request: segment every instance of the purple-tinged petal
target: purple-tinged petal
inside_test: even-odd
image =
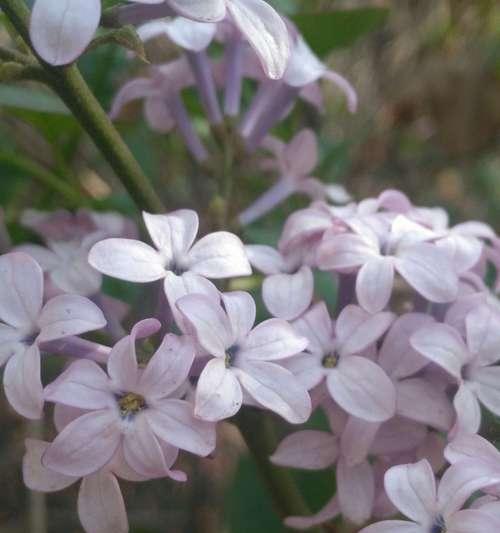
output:
[[[459,431],[465,431],[471,433],[477,433],[479,430],[481,422],[481,411],[479,403],[475,394],[467,383],[463,383],[459,388],[454,398],[453,403],[457,416],[456,424]]]
[[[265,361],[253,360],[246,360],[234,369],[243,388],[261,405],[277,413],[291,423],[304,423],[309,417],[312,409],[310,396],[304,388],[290,371],[276,364]]]
[[[110,115],[111,120],[116,120],[120,114],[124,106],[128,104],[129,102],[151,96],[155,90],[153,82],[150,78],[134,78],[121,87],[120,89],[113,99]]]
[[[261,272],[266,275],[276,274],[280,273],[286,269],[286,264],[281,254],[275,249],[269,246],[263,245],[246,245],[245,250],[248,258],[252,266]]]
[[[317,252],[317,259],[318,267],[323,270],[336,270],[349,269],[361,266],[373,258],[378,256],[378,249],[374,243],[360,235],[352,234],[338,234],[323,241],[319,246]]]
[[[280,466],[311,470],[322,470],[334,464],[338,456],[338,440],[333,434],[322,431],[306,430],[293,433],[283,439],[276,450],[270,458],[271,462]]]
[[[381,337],[389,327],[394,319],[394,315],[389,312],[381,312],[373,315],[354,305],[348,305],[343,309],[338,318],[335,325],[335,331],[339,345],[338,349],[341,355],[358,354]]]
[[[363,308],[371,313],[376,313],[383,310],[388,303],[392,292],[394,280],[394,270],[392,258],[386,257],[375,257],[364,264],[359,271],[356,281],[356,292],[359,303]]]
[[[340,444],[343,460],[346,466],[350,467],[358,464],[366,460],[369,450],[380,427],[380,423],[368,422],[350,415],[342,432]]]
[[[436,246],[447,254],[458,273],[464,273],[471,269],[477,264],[481,257],[483,250],[483,244],[478,238],[455,234],[451,234],[446,237],[436,242]]]
[[[215,358],[208,362],[200,375],[196,389],[195,414],[198,418],[212,422],[228,418],[237,413],[241,407],[243,399],[241,387],[233,372],[227,368],[223,359]]]
[[[351,113],[355,113],[357,109],[358,105],[358,97],[356,91],[349,81],[345,78],[336,72],[332,70],[326,70],[323,75],[323,78],[329,81],[338,87],[344,94],[347,100],[347,105],[348,109]]]
[[[284,153],[285,164],[293,176],[305,176],[311,174],[317,165],[318,161],[318,149],[316,135],[312,130],[306,128],[297,133],[286,147]]]
[[[202,22],[217,22],[223,19],[226,14],[226,4],[225,0],[168,0],[168,4],[177,12],[181,15],[189,19],[196,20]]]
[[[411,346],[419,353],[443,368],[456,378],[460,380],[462,367],[467,363],[470,358],[463,340],[455,329],[445,324],[433,324],[428,326],[424,326],[411,336],[410,341]]]
[[[270,313],[274,316],[286,320],[292,320],[298,317],[307,310],[312,300],[314,288],[314,281],[311,269],[306,266],[302,266],[295,274],[277,274],[267,277],[264,281],[262,287],[262,296],[265,304]]]
[[[256,326],[248,335],[245,340],[241,343],[238,355],[247,360],[261,360],[268,361],[284,359],[300,353],[307,347],[308,342],[306,338],[299,336],[288,322],[280,319],[268,319]]]
[[[405,379],[396,383],[396,388],[397,394],[396,409],[398,414],[410,419],[435,428],[439,430],[448,431],[451,427],[453,423],[455,414],[451,403],[446,394],[438,389],[431,383],[421,378]]]
[[[351,522],[358,525],[365,523],[371,516],[375,498],[375,482],[373,469],[367,460],[354,466],[348,466],[342,459],[337,463],[336,476],[339,505],[342,514]]]
[[[232,0],[226,4],[233,21],[246,38],[259,58],[266,74],[273,79],[280,79],[285,72],[290,55],[290,39],[285,22],[269,4],[263,0]]]
[[[40,266],[44,272],[52,269],[56,267],[59,263],[59,259],[55,253],[47,248],[39,245],[28,244],[24,244],[16,247],[16,252],[20,252],[25,253],[31,256]]]
[[[90,265],[100,272],[109,276],[133,282],[150,282],[165,278],[166,266],[165,260],[160,253],[150,246],[140,241],[130,239],[112,238],[101,241],[94,245],[90,251],[88,259]]]
[[[500,529],[500,517],[491,514],[486,512],[480,508],[479,510],[472,509],[462,510],[452,515],[447,521],[447,530],[451,533],[468,533],[472,532],[491,533],[497,533]]]
[[[129,527],[124,500],[116,477],[110,472],[102,470],[83,479],[80,488],[78,498],[78,513],[80,521],[86,532],[91,533],[128,533]]]
[[[470,379],[475,383],[474,390],[480,401],[492,412],[498,416],[500,415],[500,366],[490,366],[475,369]]]
[[[500,314],[498,310],[488,305],[481,305],[472,310],[465,318],[467,344],[470,352],[478,356],[478,360],[479,364],[486,365],[496,363],[500,358]]]
[[[43,391],[40,373],[40,354],[39,349],[35,346],[31,346],[30,348],[20,351],[10,358],[5,368],[3,381],[5,393],[10,404],[18,413],[27,418],[32,419],[38,419],[41,417],[43,408]]]
[[[194,241],[198,232],[199,226],[199,221],[198,216],[195,211],[184,209],[175,211],[165,215],[155,215],[143,212],[144,221],[153,242],[158,249],[167,261],[175,260],[188,252]]]
[[[65,427],[48,448],[42,459],[42,464],[46,467],[69,476],[86,476],[97,471],[112,458],[121,441],[122,437],[119,425],[119,419],[117,413],[111,410],[106,409],[85,414],[75,420]]]
[[[321,301],[316,304],[298,319],[293,322],[294,329],[301,335],[308,339],[308,351],[314,354],[323,355],[327,354],[332,348],[333,338],[333,325],[325,302]]]
[[[23,342],[25,337],[24,331],[0,323],[0,366],[3,366],[8,360],[11,357],[20,351],[26,350]]]
[[[456,299],[458,292],[458,279],[453,268],[453,266],[445,253],[432,244],[426,243],[420,243],[403,249],[395,260],[395,266],[400,275],[420,294],[432,302],[441,303],[446,303],[451,302]]]
[[[26,486],[31,490],[43,492],[53,492],[65,489],[77,481],[79,478],[65,475],[48,469],[43,466],[41,460],[49,444],[48,442],[29,438],[25,440],[26,452],[23,458],[22,468],[23,474],[23,480]]]
[[[30,35],[33,46],[42,59],[52,65],[64,65],[74,61],[83,53],[93,37],[98,27],[101,14],[101,0],[36,0],[32,13],[30,25]]]
[[[103,328],[106,324],[106,320],[101,310],[92,302],[85,297],[74,295],[60,295],[49,300],[42,310],[38,320],[38,324],[41,331],[37,338],[37,342],[46,342]]]
[[[174,446],[179,448],[201,456],[207,456],[214,450],[216,437],[215,432],[215,424],[197,419],[193,416],[193,408],[191,404],[186,401],[174,399],[168,399],[156,403],[154,409],[150,409],[145,412],[151,427],[156,436],[160,439]]]
[[[232,292],[227,292],[222,295],[222,302],[224,307],[232,329],[233,337],[236,341],[244,339],[248,334],[254,324],[256,316],[256,308],[254,300],[250,294],[242,291],[236,291]]]
[[[92,361],[86,360],[79,360],[74,362],[54,381],[47,386],[44,391],[45,400],[51,402],[64,404],[64,405],[86,410],[103,409],[112,406],[115,400],[111,390],[109,378],[99,365]]]
[[[396,415],[395,417],[381,425],[374,439],[370,449],[371,455],[382,455],[386,456],[405,453],[412,452],[423,443],[428,433],[427,428],[423,425]]]
[[[14,327],[25,328],[33,327],[35,323],[42,306],[43,290],[43,273],[41,268],[29,255],[22,253],[10,253],[0,257],[0,320]]]
[[[423,533],[422,526],[413,522],[404,521],[398,520],[387,520],[370,525],[362,529],[359,533]]]
[[[140,377],[138,385],[139,389],[152,398],[159,398],[168,396],[182,385],[188,377],[195,355],[195,346],[192,339],[187,336],[178,336],[173,334],[169,334],[164,337],[162,343],[148,363]]]
[[[423,524],[429,523],[434,517],[436,510],[436,486],[434,474],[430,465],[426,460],[422,460],[416,463],[394,466],[387,471],[385,475],[384,482],[385,489],[388,496],[391,501],[404,515],[417,522]]]
[[[452,464],[465,460],[471,459],[489,461],[493,464],[497,463],[500,464],[500,454],[497,448],[491,443],[484,438],[476,434],[466,433],[461,433],[449,443],[445,450],[445,458]]]
[[[309,391],[318,385],[324,378],[324,370],[322,366],[318,364],[317,358],[310,353],[304,351],[304,353],[293,356],[284,360],[280,360],[280,365],[290,370],[303,386]]]
[[[223,358],[227,348],[231,347],[234,340],[230,321],[217,300],[213,300],[204,295],[194,294],[190,294],[179,299],[176,304],[186,321],[191,325],[195,332],[199,344],[212,355]]]
[[[215,279],[240,276],[246,276],[252,273],[251,267],[246,255],[244,246],[240,239],[232,233],[222,231],[209,234],[198,241],[191,249],[188,254],[189,266],[189,270],[202,276]]]
[[[316,525],[322,524],[337,517],[340,513],[338,501],[336,497],[334,497],[317,513],[313,515],[304,517],[298,516],[291,516],[286,518],[284,522],[287,527],[303,530],[308,529]]]
[[[357,417],[370,422],[382,422],[394,416],[396,405],[396,393],[392,382],[378,365],[367,359],[357,356],[350,356],[341,359],[337,367],[330,372],[327,378],[327,386],[331,395],[340,406],[349,413]]]

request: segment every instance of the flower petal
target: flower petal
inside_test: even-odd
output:
[[[222,296],[222,301],[233,332],[233,338],[237,341],[243,339],[247,336],[255,322],[256,314],[256,308],[254,300],[250,294],[242,291],[226,292]]]
[[[475,394],[465,382],[459,388],[454,398],[453,403],[457,415],[457,419],[456,423],[459,429],[459,430],[471,433],[477,433],[479,430],[481,422],[481,411],[479,403]]]
[[[500,358],[500,314],[497,310],[488,305],[479,305],[467,314],[465,321],[466,325],[466,335],[468,348],[472,353],[477,355],[479,359],[479,363],[484,365],[496,363]]]
[[[284,520],[285,526],[296,529],[308,529],[312,527],[326,522],[332,520],[340,514],[340,511],[337,497],[334,497],[317,513],[313,515],[301,517],[302,516],[292,516],[288,517]]]
[[[468,533],[472,532],[491,533],[497,533],[500,529],[500,517],[492,515],[479,509],[478,510],[468,509],[453,514],[447,521],[447,530],[451,533]]]
[[[358,274],[356,281],[356,292],[359,303],[366,310],[372,313],[376,313],[383,310],[386,306],[391,296],[394,280],[394,270],[392,258],[386,257],[375,257],[363,265]]]
[[[333,325],[325,302],[322,301],[315,304],[305,313],[298,319],[293,322],[294,329],[301,335],[308,339],[308,345],[307,350],[314,354],[321,355],[325,355],[332,349],[333,341]]]
[[[365,523],[371,517],[375,496],[375,482],[373,470],[370,464],[366,461],[354,466],[349,467],[342,459],[337,463],[336,475],[339,505],[342,514],[351,522],[358,525]]]
[[[404,521],[398,520],[387,520],[370,525],[362,529],[359,533],[422,533],[422,526],[413,522]]]
[[[152,247],[140,241],[130,239],[114,238],[106,239],[95,244],[90,251],[88,259],[90,265],[100,272],[109,276],[133,282],[151,282],[164,278],[166,272],[165,267],[166,260]]]
[[[101,13],[101,0],[36,0],[32,13],[30,27],[30,35],[32,43],[37,53],[41,56],[43,60],[52,65],[64,65],[70,63],[83,53],[93,37],[99,24]]]
[[[500,413],[500,367],[496,366],[489,366],[476,369],[473,374],[472,378],[476,384],[475,391],[480,401],[492,412],[498,416]]]
[[[246,245],[245,250],[248,258],[252,266],[264,274],[268,275],[277,274],[285,270],[286,266],[285,262],[281,254],[275,249],[270,246],[264,245]]]
[[[203,22],[216,22],[221,20],[225,17],[226,11],[225,0],[169,0],[169,4],[175,11],[189,19],[196,20]]]

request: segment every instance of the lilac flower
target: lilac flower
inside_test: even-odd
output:
[[[272,167],[276,166],[280,179],[267,191],[239,215],[239,220],[242,225],[250,224],[284,201],[294,193],[304,193],[316,200],[322,200],[327,198],[340,203],[345,203],[349,201],[350,197],[342,186],[336,185],[326,185],[310,175],[318,164],[317,141],[313,131],[305,128],[294,136],[290,143],[286,144],[278,139],[269,137],[262,142],[262,147],[268,149],[275,155],[276,165],[271,161]]]
[[[39,265],[28,255],[21,253],[10,253],[0,257],[0,364],[6,364],[3,381],[6,395],[9,402],[18,413],[28,418],[36,419],[41,416],[43,405],[43,393],[40,372],[40,344],[102,328],[106,323],[103,314],[95,304],[83,297],[72,295],[61,295],[53,298],[43,305],[43,274]]]
[[[275,317],[290,320],[297,318],[308,308],[312,300],[314,287],[314,281],[312,271],[308,266],[301,266],[301,258],[293,255],[284,256],[271,247],[260,245],[247,245],[245,248],[251,264],[260,271],[267,276],[262,285],[262,294],[264,303],[271,314]]]
[[[397,509],[412,521],[390,520],[377,523],[364,528],[361,533],[469,533],[473,531],[494,532],[498,523],[487,513],[476,510],[460,510],[468,498],[477,490],[496,482],[496,478],[488,473],[486,469],[471,462],[463,462],[449,468],[443,476],[437,489],[434,474],[428,460],[422,460],[417,463],[395,466],[389,469],[385,475],[385,489],[390,499]]]
[[[47,449],[42,460],[45,467],[65,475],[80,477],[99,471],[121,448],[126,463],[138,474],[148,477],[167,475],[176,479],[185,479],[184,475],[170,470],[165,460],[161,442],[204,456],[208,455],[215,447],[215,433],[213,424],[194,419],[190,402],[176,398],[177,391],[185,383],[195,355],[194,345],[188,337],[166,336],[158,349],[142,371],[138,366],[135,345],[136,340],[151,335],[160,329],[160,323],[152,318],[136,324],[129,335],[115,345],[108,359],[107,374],[94,362],[81,360],[74,363],[45,390],[46,400],[85,410],[83,414],[66,426]]]
[[[475,434],[479,429],[481,421],[480,401],[492,412],[500,415],[500,367],[494,365],[500,360],[500,312],[490,306],[480,305],[469,312],[465,318],[466,339],[465,343],[459,332],[447,324],[436,324],[424,327],[412,335],[411,344],[418,352],[444,369],[455,378],[459,386],[454,399],[458,428]]]
[[[399,214],[392,223],[388,234],[383,239],[362,222],[355,233],[334,234],[329,238],[325,237],[318,250],[318,265],[322,270],[357,271],[356,292],[360,304],[368,311],[375,312],[382,310],[387,304],[391,296],[395,270],[421,295],[432,302],[445,303],[453,301],[457,297],[458,281],[453,264],[446,252],[428,241],[434,239],[434,233],[413,222]],[[356,221],[351,221],[352,226]]]
[[[293,323],[295,330],[309,340],[307,351],[287,363],[287,368],[291,369],[309,390],[325,380],[330,395],[345,411],[364,420],[372,422],[382,422],[394,416],[396,405],[396,396],[393,384],[381,367],[368,358],[361,355],[363,351],[375,343],[387,330],[394,318],[392,313],[384,312],[372,315],[354,305],[349,305],[343,309],[335,323],[331,320],[324,302],[319,302]]]
[[[277,413],[291,423],[302,423],[308,419],[311,411],[311,401],[306,389],[298,382],[291,372],[277,363],[300,352],[307,346],[307,339],[298,336],[287,322],[279,319],[266,320],[254,328],[256,310],[254,301],[248,293],[233,292],[222,294],[223,309],[217,299],[195,294],[188,295],[176,301],[178,308],[194,330],[199,344],[213,358],[207,364],[200,375],[196,391],[195,414],[202,419],[215,421],[230,417],[238,412],[244,400],[244,392],[259,405]]]
[[[189,210],[178,210],[165,215],[143,214],[145,223],[156,249],[140,241],[127,239],[107,239],[94,245],[89,255],[89,263],[99,271],[110,276],[129,281],[143,283],[164,279],[165,292],[174,316],[179,318],[175,303],[179,297],[192,292],[197,292],[213,294],[217,292],[214,286],[206,278],[218,279],[251,274],[251,269],[242,243],[238,237],[228,232],[222,231],[209,234],[194,243],[198,230],[199,222],[196,212]]]

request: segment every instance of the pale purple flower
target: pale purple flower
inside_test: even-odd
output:
[[[316,137],[313,131],[309,129],[305,129],[297,133],[287,145],[277,138],[269,137],[264,140],[262,147],[269,150],[273,153],[275,160],[265,160],[260,163],[268,169],[277,170],[279,177],[278,181],[238,216],[241,225],[247,225],[262,217],[293,194],[298,193],[306,194],[314,200],[330,199],[340,203],[347,203],[351,198],[341,185],[324,184],[316,178],[311,175],[318,163],[318,150]]]
[[[212,233],[195,242],[199,225],[198,215],[193,210],[178,210],[165,215],[154,215],[143,213],[145,223],[156,249],[140,241],[127,239],[107,239],[94,245],[89,255],[89,263],[99,271],[113,277],[133,282],[145,283],[164,279],[164,289],[174,316],[179,318],[175,303],[179,297],[191,293],[217,294],[216,288],[206,278],[219,279],[252,274],[242,241],[234,234],[223,231]]]
[[[263,245],[248,245],[245,247],[250,263],[255,268],[267,276],[262,285],[262,297],[267,308],[274,317],[290,320],[297,318],[309,307],[312,300],[314,287],[314,280],[311,268],[302,264],[301,258],[293,255],[284,256],[272,247]]]
[[[249,293],[239,292],[222,294],[223,308],[217,299],[195,294],[188,295],[178,300],[177,305],[186,320],[194,329],[199,344],[212,358],[207,364],[200,375],[196,390],[195,415],[201,418],[214,421],[230,417],[238,412],[244,400],[244,392],[258,404],[279,414],[291,423],[303,423],[310,417],[311,401],[307,392],[290,371],[280,366],[279,361],[301,352],[307,344],[307,339],[299,336],[285,320],[269,319],[253,328],[256,315],[255,303]]]
[[[467,461],[452,466],[446,470],[437,488],[434,474],[428,461],[424,459],[417,463],[394,466],[385,473],[385,490],[390,500],[401,513],[409,518],[411,522],[400,520],[390,520],[377,523],[364,528],[361,533],[468,533],[475,532],[494,533],[498,524],[489,514],[476,509],[460,510],[465,502],[476,490],[495,483],[497,478],[489,474],[486,468]]]
[[[0,365],[6,364],[3,381],[6,395],[9,402],[17,412],[28,418],[36,419],[40,417],[43,409],[43,392],[40,373],[40,344],[102,328],[106,325],[106,320],[97,306],[83,296],[69,295],[62,295],[54,297],[43,305],[43,273],[41,268],[30,256],[23,253],[10,253],[0,257]]]
[[[363,221],[358,225],[355,220],[349,222],[357,231],[353,233],[335,234],[328,238],[326,236],[318,249],[318,265],[322,270],[357,271],[356,292],[360,305],[371,313],[384,309],[391,297],[395,272],[399,273],[417,292],[430,301],[440,303],[449,303],[457,297],[458,287],[458,280],[453,263],[446,252],[429,241],[435,237],[433,232],[399,214],[392,222],[389,233],[383,239]]]
[[[481,421],[480,401],[495,414],[500,415],[500,367],[496,365],[500,358],[500,312],[490,306],[480,305],[469,312],[465,319],[465,342],[457,330],[447,324],[436,324],[424,327],[412,335],[411,344],[418,352],[444,369],[454,378],[459,386],[454,398],[458,429],[476,433],[479,429]]]
[[[396,395],[393,383],[381,367],[370,359],[363,356],[363,352],[377,341],[389,327],[394,318],[392,313],[384,312],[373,315],[352,304],[344,308],[333,324],[324,302],[319,302],[292,324],[297,332],[308,339],[309,343],[305,352],[286,363],[288,368],[292,370],[309,390],[325,380],[330,395],[345,411],[364,420],[372,422],[381,422],[389,419],[395,414],[396,404]]]
[[[169,469],[162,450],[161,442],[203,456],[209,455],[215,446],[215,425],[194,418],[191,405],[187,400],[178,399],[178,391],[186,382],[195,354],[195,348],[190,338],[167,335],[144,369],[140,368],[137,361],[135,342],[158,331],[161,325],[157,320],[149,319],[138,323],[132,330],[130,334],[115,345],[108,359],[107,374],[94,362],[82,360],[74,363],[45,390],[46,400],[85,410],[85,412],[66,426],[47,449],[42,460],[44,466],[63,474],[77,477],[86,476],[99,470],[121,449],[126,463],[138,474],[148,477],[167,476],[183,480],[185,476]]]

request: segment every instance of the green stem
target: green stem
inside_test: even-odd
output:
[[[39,58],[40,64],[48,75],[47,83],[61,98],[88,134],[108,162],[139,208],[154,212],[164,212],[165,208],[131,152],[86,83],[75,65],[64,67],[52,67]],[[31,46],[29,34],[29,20],[30,12],[23,0],[0,0],[0,6],[10,21],[27,44]]]
[[[276,510],[281,518],[294,515],[302,516],[312,514],[301,495],[289,471],[275,466],[267,459],[276,450],[278,443],[276,437],[272,420],[267,413],[250,407],[243,407],[234,420],[242,435],[253,457],[262,478],[269,490]],[[312,533],[323,533],[323,529],[319,527],[308,530]]]
[[[45,186],[51,189],[62,197],[73,207],[79,206],[82,202],[81,195],[66,183],[34,161],[21,158],[11,153],[4,152],[0,152],[0,162],[12,167],[30,176]]]

